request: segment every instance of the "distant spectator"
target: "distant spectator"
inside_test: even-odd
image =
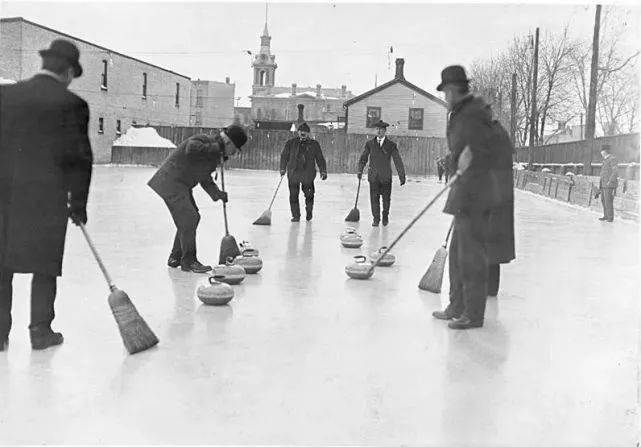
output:
[[[602,221],[613,222],[614,218],[613,200],[618,183],[617,173],[618,167],[616,157],[611,153],[611,149],[609,145],[604,145],[602,148],[601,153],[603,160],[600,177],[599,190],[594,197],[598,198],[600,194],[604,212],[604,216],[598,219]]]
[[[439,157],[437,160],[436,165],[437,163],[438,181],[441,182],[442,180],[443,175],[445,172],[445,161],[444,157]]]

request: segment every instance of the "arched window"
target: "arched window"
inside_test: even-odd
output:
[[[260,71],[259,74],[259,84],[260,86],[264,86],[265,84],[265,79],[266,75],[265,71]]]

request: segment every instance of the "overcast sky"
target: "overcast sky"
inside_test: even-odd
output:
[[[404,4],[386,3],[295,3],[269,2],[268,25],[277,64],[276,85],[288,86],[295,82],[299,85],[338,87],[345,83],[356,95],[373,87],[376,74],[380,84],[394,77],[394,57],[405,57],[405,78],[434,94],[442,67],[452,64],[468,65],[475,59],[489,57],[508,45],[514,36],[526,36],[539,26],[542,31],[558,32],[569,22],[572,35],[591,39],[595,5],[563,4],[468,4],[464,5],[419,3]],[[258,51],[265,20],[265,3],[183,2],[33,2],[0,0],[0,17],[19,16],[66,33],[161,66],[196,79],[222,80],[228,75],[236,85],[236,97],[251,95],[251,58],[244,50]],[[618,14],[627,18],[626,41],[630,48],[640,46],[640,8],[620,3]],[[394,50],[388,70],[388,52],[391,45]]]

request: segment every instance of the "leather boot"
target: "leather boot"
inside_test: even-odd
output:
[[[54,332],[50,327],[46,326],[38,326],[30,329],[30,337],[31,341],[32,349],[37,350],[42,350],[52,346],[58,345],[63,343],[63,338],[62,334],[58,332]]]
[[[199,262],[197,260],[188,265],[182,264],[181,265],[181,270],[183,271],[197,273],[205,273],[213,269],[212,268],[212,267],[208,265],[204,265]]]
[[[462,316],[462,317],[449,322],[448,327],[452,329],[462,329],[479,328],[483,326],[483,321],[474,321],[470,320],[467,316]]]

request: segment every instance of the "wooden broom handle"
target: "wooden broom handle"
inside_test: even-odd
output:
[[[228,226],[228,222],[226,210],[226,203],[227,202],[223,201],[223,211],[224,215],[225,231],[227,237],[229,235]],[[225,192],[224,177],[224,159],[221,158],[221,181],[222,191]]]
[[[453,219],[449,228],[445,241],[443,245],[443,247],[446,247],[450,237],[454,224],[454,219]]]
[[[387,255],[396,244],[407,232],[424,214],[436,201],[439,197],[445,193],[449,187],[453,185],[460,177],[461,173],[457,171],[457,173],[451,178],[449,183],[440,191],[434,197],[419,213],[405,228],[394,240],[380,256],[378,256],[376,260],[372,265],[368,271],[368,274],[371,274],[376,266],[378,266],[379,262]]]
[[[271,210],[271,208],[274,202],[277,195],[279,189],[281,185],[284,178],[284,174],[282,177],[281,175],[279,182],[271,200],[268,210]]]
[[[98,253],[88,233],[84,224],[80,223],[79,225],[86,240],[100,268],[108,284],[110,291],[112,291],[116,288]]]
[[[355,207],[353,208],[356,208],[358,202],[360,189],[362,177],[360,177],[358,183],[357,193],[355,203]]]

